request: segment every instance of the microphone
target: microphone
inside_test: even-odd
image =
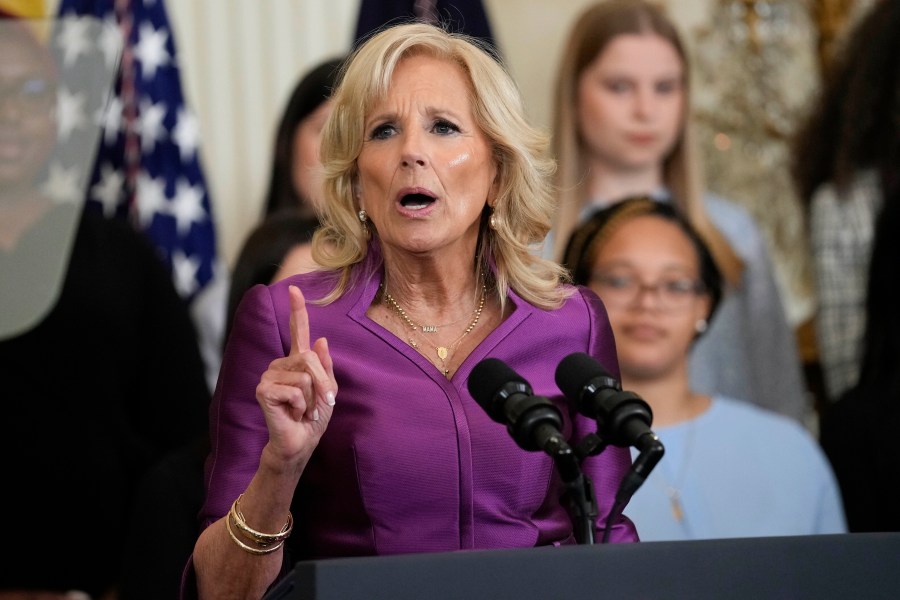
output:
[[[534,395],[529,383],[501,360],[494,358],[487,358],[478,363],[473,369],[467,382],[468,389],[471,395],[493,420],[506,425],[509,433],[521,448],[531,451],[543,450],[553,458],[566,489],[563,496],[568,502],[576,539],[579,543],[594,544],[594,526],[598,510],[593,484],[581,469],[579,456],[568,443],[561,433],[563,423],[560,409],[549,398]]]
[[[555,373],[555,380],[558,386],[581,414],[596,420],[598,427],[598,434],[603,441],[621,447],[636,447],[640,452],[618,488],[614,504],[608,516],[603,542],[608,541],[611,530],[610,524],[618,520],[626,504],[643,483],[664,454],[664,446],[652,429],[652,410],[648,403],[633,392],[622,391],[620,383],[594,358],[584,352],[576,352],[565,357],[559,364]]]
[[[561,432],[563,424],[561,412],[548,398],[534,395],[529,383],[504,362],[495,358],[486,358],[473,368],[466,385],[471,395],[493,420],[506,425],[509,433],[521,448],[531,451],[543,451],[556,456],[561,451],[572,452]]]
[[[576,352],[565,357],[559,364],[555,373],[555,380],[559,388],[574,404],[579,413],[597,421],[598,430],[605,441],[619,447],[633,446],[643,451],[660,442],[650,428],[652,421],[652,410],[648,403],[632,392],[622,391],[620,384],[599,362],[586,353]]]

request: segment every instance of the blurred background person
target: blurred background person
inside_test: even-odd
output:
[[[838,47],[825,77],[823,87],[794,140],[794,173],[801,197],[807,204],[818,307],[815,320],[820,359],[829,401],[823,408],[820,439],[841,484],[850,531],[900,531],[900,516],[894,484],[900,476],[900,451],[893,437],[900,424],[900,329],[897,288],[900,226],[900,7],[900,2],[883,0],[872,5]]]
[[[276,239],[272,248],[266,250],[265,232],[258,229],[269,230],[272,224],[262,225],[268,218],[277,213],[296,212],[300,220],[316,219],[323,198],[322,186],[324,174],[319,156],[319,145],[323,126],[331,111],[332,103],[329,97],[338,77],[343,56],[323,61],[306,72],[297,82],[288,99],[280,116],[274,140],[268,185],[260,218],[248,231],[243,243],[252,243],[251,249],[241,248],[236,261],[247,260],[246,252],[269,253],[265,256],[281,258],[284,249]],[[209,317],[221,324],[221,334],[215,352],[215,358],[207,358],[215,367],[215,376],[209,384],[214,389],[221,360],[221,352],[226,342],[234,307],[232,295],[246,289],[247,280],[232,283],[231,277],[247,277],[246,271],[236,262],[209,295],[206,305],[209,309]],[[270,277],[260,277],[258,282],[268,282]]]
[[[858,381],[862,350],[869,262],[875,237],[876,221],[886,198],[900,189],[900,37],[900,2],[886,0],[875,3],[843,41],[825,74],[823,88],[812,104],[810,112],[793,139],[793,173],[800,197],[807,209],[817,309],[814,318],[820,364],[828,401],[835,401]]]
[[[316,269],[316,264],[312,257],[312,238],[319,224],[318,218],[314,216],[304,216],[298,211],[287,209],[267,215],[248,235],[237,258],[232,274],[228,300],[226,331],[226,344],[237,308],[245,292],[257,284],[266,284],[273,283],[291,275],[308,272]]]
[[[900,430],[900,314],[897,310],[900,295],[896,284],[900,271],[900,189],[887,198],[875,225],[875,237],[869,264],[865,312],[866,328],[862,341],[860,373],[857,383],[846,391],[837,402],[827,405],[823,410],[820,441],[833,466],[842,490],[850,531],[900,531],[900,512],[897,508],[896,482],[900,476],[900,450],[895,439],[895,432]]]
[[[643,541],[843,533],[846,528],[839,490],[827,459],[813,436],[797,421],[726,395],[700,393],[690,385],[688,363],[691,346],[704,335],[722,297],[722,279],[709,248],[674,205],[643,197],[624,200],[592,215],[573,232],[565,254],[565,265],[572,270],[575,283],[590,286],[604,301],[615,336],[623,389],[635,392],[650,404],[653,412],[653,428],[665,446],[665,455],[627,506]]]
[[[152,242],[126,223],[107,219],[84,209],[85,190],[77,184],[87,182],[100,130],[88,120],[67,129],[63,120],[73,116],[58,100],[62,97],[83,108],[85,116],[100,113],[111,89],[114,73],[97,44],[86,43],[72,60],[64,61],[67,39],[56,34],[76,28],[89,40],[100,40],[110,33],[100,21],[87,18],[55,21],[0,20],[0,211],[0,323],[0,379],[9,402],[4,414],[7,426],[0,440],[0,469],[5,491],[0,497],[0,511],[10,516],[3,529],[15,540],[16,551],[6,554],[0,572],[0,597],[55,599],[74,591],[98,599],[115,599],[120,584],[123,541],[137,483],[165,454],[206,431],[210,396],[193,322]],[[9,317],[28,316],[14,328]]]
[[[559,164],[556,183],[561,202],[545,252],[560,258],[572,230],[594,211],[632,195],[648,195],[659,201],[676,203],[707,242],[726,283],[722,302],[706,333],[691,350],[690,370],[692,387],[705,393],[718,393],[761,405],[809,424],[813,407],[806,389],[795,335],[788,323],[763,235],[750,214],[741,206],[705,192],[699,156],[694,144],[690,113],[689,65],[685,48],[673,22],[658,6],[641,0],[610,0],[589,5],[578,17],[568,37],[557,72],[553,126],[553,148]]]
[[[332,103],[329,97],[337,79],[343,58],[339,57],[321,62],[303,75],[294,88],[282,112],[276,132],[273,151],[271,171],[264,206],[264,216],[285,209],[296,209],[305,216],[314,216],[323,199],[322,185],[324,177],[319,156],[319,145],[324,124],[331,112]]]

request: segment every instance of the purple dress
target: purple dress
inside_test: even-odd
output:
[[[581,288],[558,311],[539,310],[511,292],[512,313],[471,353],[450,380],[408,344],[366,316],[382,278],[371,257],[358,270],[356,284],[341,299],[324,306],[311,303],[331,290],[333,280],[327,272],[298,275],[268,286],[258,285],[246,294],[235,317],[211,411],[211,452],[206,469],[207,498],[200,514],[203,527],[225,515],[234,499],[245,489],[257,469],[259,457],[269,435],[254,393],[260,376],[274,358],[286,355],[290,348],[288,284],[297,284],[306,296],[311,340],[327,336],[339,390],[332,419],[300,480],[293,499],[294,531],[286,546],[292,561],[315,558],[522,547],[574,543],[573,525],[559,498],[564,490],[551,458],[543,452],[529,452],[518,447],[504,426],[492,420],[467,391],[467,379],[474,366],[487,356],[502,359],[530,383],[535,393],[555,400],[566,415],[564,434],[577,441],[596,428],[595,422],[575,414],[553,382],[558,361],[576,350],[590,353],[614,373],[618,372],[613,336],[603,305],[591,291]],[[617,488],[632,460],[627,449],[611,447],[584,462],[584,470],[594,482],[599,506],[598,532],[602,531]],[[611,542],[637,541],[637,534],[631,521],[624,516],[612,527]]]

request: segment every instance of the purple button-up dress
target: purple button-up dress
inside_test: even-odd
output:
[[[267,427],[255,397],[255,387],[271,360],[290,351],[288,284],[298,285],[307,297],[311,340],[327,336],[339,392],[331,422],[300,480],[293,500],[294,530],[287,546],[292,559],[523,547],[574,543],[572,522],[560,499],[564,489],[551,457],[542,452],[529,452],[518,447],[503,425],[493,421],[468,393],[467,379],[474,366],[485,357],[496,357],[507,363],[530,383],[535,394],[550,397],[566,414],[564,432],[574,442],[597,428],[594,422],[574,413],[553,381],[559,360],[576,351],[588,352],[614,373],[618,372],[613,336],[602,302],[588,289],[579,289],[559,310],[539,310],[511,292],[512,313],[471,353],[450,380],[406,342],[365,316],[378,290],[382,274],[368,260],[361,268],[358,282],[341,299],[324,306],[311,302],[331,290],[332,280],[326,272],[299,275],[269,286],[257,286],[247,293],[237,313],[211,410],[211,453],[206,472],[207,497],[201,513],[204,526],[226,514],[233,500],[245,489],[257,469],[261,451],[267,441]],[[631,462],[628,450],[612,447],[585,460],[583,468],[594,482],[599,506],[598,535],[603,530],[617,488]],[[625,516],[612,525],[611,542],[637,541],[637,532]]]

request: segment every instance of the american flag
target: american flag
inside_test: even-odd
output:
[[[59,34],[64,60],[75,60],[81,50],[93,43],[116,45],[123,49],[113,95],[102,116],[103,131],[87,194],[86,210],[101,211],[106,217],[126,219],[149,236],[158,247],[161,257],[170,267],[175,285],[181,296],[191,301],[214,277],[217,259],[215,230],[210,198],[200,163],[198,119],[184,102],[174,42],[163,0],[60,0],[58,16],[93,16],[116,26],[105,28],[121,39],[86,40],[87,29],[79,27],[77,18]]]

